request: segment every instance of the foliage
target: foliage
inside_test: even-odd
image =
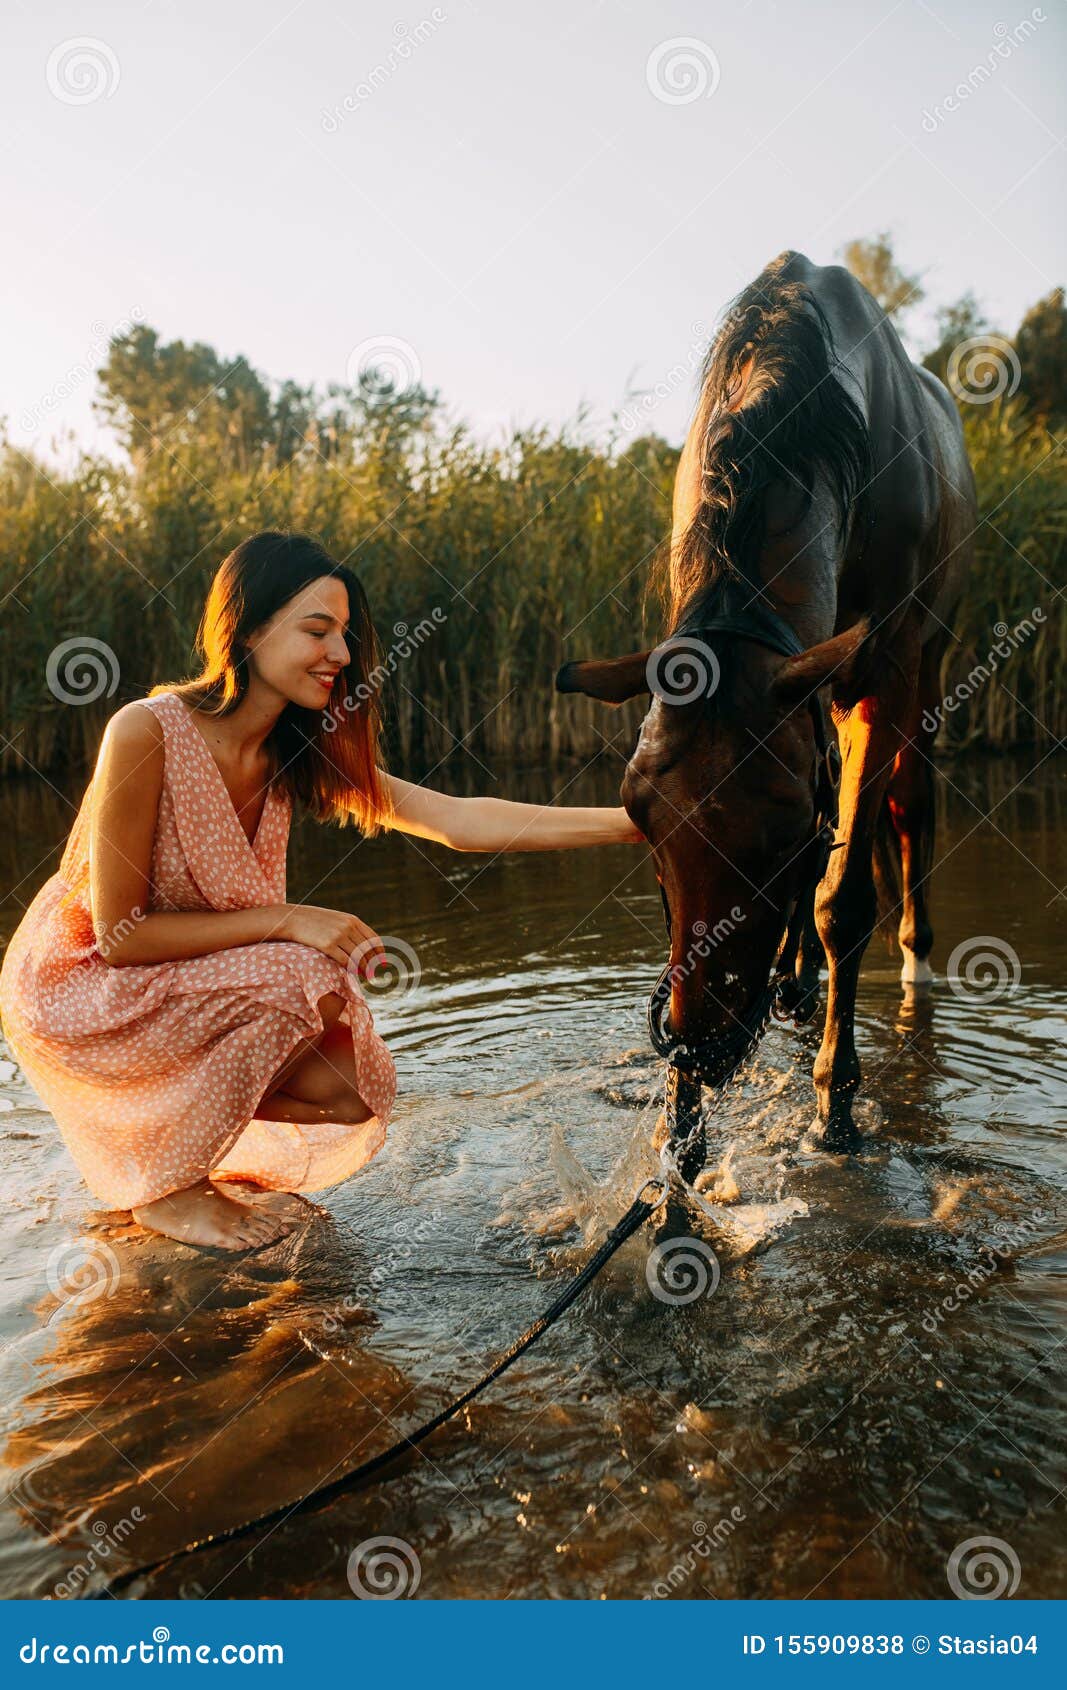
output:
[[[238,538],[263,527],[310,531],[358,571],[386,650],[386,708],[394,754],[424,769],[462,744],[470,750],[527,759],[560,753],[591,755],[614,733],[630,736],[640,708],[613,713],[585,699],[556,696],[551,681],[559,662],[585,655],[612,655],[654,642],[663,630],[662,609],[649,593],[650,564],[669,534],[676,449],[656,435],[605,445],[592,439],[582,418],[571,429],[520,429],[501,445],[486,445],[446,415],[437,395],[364,376],[356,389],[334,387],[323,397],[289,383],[273,386],[241,360],[223,361],[209,346],[165,343],[143,325],[112,344],[102,375],[101,405],[129,447],[128,465],[87,457],[64,475],[9,447],[0,452],[0,692],[5,730],[0,769],[84,767],[110,714],[124,701],[193,671],[192,639],[211,575]],[[960,638],[946,663],[946,690],[969,674],[995,643],[997,629],[1042,608],[1040,628],[946,722],[946,741],[1003,747],[1027,741],[1048,744],[1067,730],[1067,630],[1063,610],[1067,475],[1045,413],[1062,414],[1063,386],[1037,404],[1033,384],[1011,399],[961,405],[984,518],[955,626]],[[61,642],[90,640],[112,653],[114,687],[73,708],[48,681],[48,666]],[[1034,308],[1017,336],[1019,345],[1055,345],[1062,295]],[[983,322],[970,297],[942,315],[942,342]]]
[[[886,313],[899,323],[904,313],[925,297],[919,275],[905,273],[893,256],[890,233],[886,231],[873,237],[851,240],[844,245],[840,252],[841,261],[868,290]]]

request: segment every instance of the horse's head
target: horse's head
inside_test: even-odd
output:
[[[724,1072],[733,1065],[729,1056],[747,1046],[745,1034],[766,1007],[768,982],[786,934],[791,909],[813,873],[822,754],[817,690],[833,676],[844,678],[864,639],[864,624],[786,658],[755,634],[704,630],[690,618],[691,633],[682,628],[657,649],[609,660],[570,663],[558,672],[556,687],[616,705],[647,691],[652,701],[620,790],[627,813],[649,841],[666,908],[670,937],[669,967],[662,986],[658,1026],[665,1040],[722,1048]]]

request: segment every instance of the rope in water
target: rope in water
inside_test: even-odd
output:
[[[96,1599],[118,1595],[138,1579],[161,1570],[192,1553],[242,1539],[259,1530],[282,1524],[295,1516],[322,1505],[377,1474],[406,1452],[415,1448],[485,1391],[566,1312],[619,1249],[666,1200],[672,1183],[669,1172],[662,1179],[645,1181],[633,1202],[583,1268],[552,1303],[492,1365],[480,1380],[431,1418],[375,1456],[342,1474],[339,1478],[309,1491],[296,1499],[235,1526],[207,1534],[158,1559],[117,1574],[103,1586],[87,1594]]]

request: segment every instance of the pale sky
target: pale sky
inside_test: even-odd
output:
[[[513,423],[563,422],[584,402],[600,428],[633,388],[652,390],[639,422],[679,441],[691,410],[695,367],[721,307],[773,255],[789,245],[828,263],[845,240],[889,228],[904,267],[923,271],[931,308],[973,288],[997,326],[1013,331],[1024,308],[1067,277],[1063,246],[1064,0],[1033,7],[996,0],[816,0],[811,4],[564,0],[490,4],[488,0],[363,0],[149,0],[143,4],[11,0],[5,12],[0,101],[8,256],[0,275],[0,411],[14,440],[46,451],[63,428],[96,447],[107,444],[90,406],[107,333],[138,315],[168,338],[201,339],[279,379],[342,381],[365,343],[379,344],[491,438]],[[918,341],[932,319],[925,305],[910,324]]]

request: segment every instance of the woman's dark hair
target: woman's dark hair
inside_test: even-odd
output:
[[[203,673],[184,683],[153,687],[152,694],[173,690],[192,707],[221,718],[233,711],[249,685],[247,638],[307,585],[328,576],[344,584],[349,599],[348,664],[338,672],[329,700],[321,711],[288,703],[267,741],[275,761],[274,779],[319,820],[354,821],[365,834],[374,834],[390,820],[392,808],[380,765],[381,720],[378,683],[382,655],[363,589],[353,571],[335,561],[319,542],[305,535],[265,530],[242,541],[220,564],[211,585],[195,644],[203,659]]]

